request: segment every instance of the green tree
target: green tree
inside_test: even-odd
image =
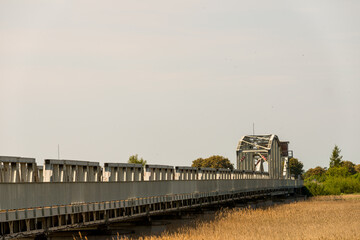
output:
[[[336,144],[335,146],[330,157],[330,168],[333,167],[340,167],[342,160],[342,156],[340,154],[341,150],[340,149]]]
[[[128,162],[128,163],[137,164],[142,164],[144,166],[146,165],[147,161],[142,158],[139,159],[138,154],[137,154],[130,156]]]
[[[296,178],[300,175],[300,177],[303,173],[304,172],[303,167],[303,163],[296,158],[292,158],[289,160],[289,164],[290,174],[294,174]]]
[[[199,158],[195,160],[192,162],[192,167],[209,167],[211,166],[207,166],[207,162],[204,162],[206,161],[202,158]]]
[[[304,179],[310,180],[314,180],[314,179],[321,182],[321,181],[325,180],[325,176],[326,170],[323,168],[319,166],[316,166],[318,167],[308,169],[305,173],[304,175]]]
[[[355,166],[355,164],[350,161],[343,161],[341,164],[341,166],[347,168],[350,175],[352,175],[356,173]]]
[[[222,168],[233,169],[234,167],[232,163],[226,158],[222,156],[216,155],[210,157],[203,159],[204,158],[199,158],[193,161],[192,166],[193,167],[206,167],[215,168],[217,169]]]
[[[357,164],[355,167],[355,171],[358,173],[360,173],[360,164]]]
[[[350,174],[347,168],[346,167],[342,167],[338,166],[340,167],[333,167],[329,168],[326,174],[329,176],[334,177],[346,177],[350,175]]]

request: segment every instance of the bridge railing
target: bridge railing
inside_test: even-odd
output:
[[[95,182],[100,181],[100,174],[101,170],[99,162],[95,162],[72,160],[65,160],[45,159],[45,168],[43,172],[44,176],[44,182]]]
[[[165,181],[174,180],[174,168],[173,166],[163,165],[151,165],[147,164],[146,166],[145,164],[144,180],[147,181]]]
[[[0,156],[0,182],[37,182],[40,180],[38,175],[37,166],[34,158],[15,157],[7,156]]]
[[[102,181],[106,182],[111,181],[109,182],[130,181],[143,181],[143,168],[141,164],[118,163],[117,163],[105,163],[104,166],[104,171],[102,175]]]
[[[216,179],[231,179],[232,175],[232,171],[230,169],[226,169],[220,168],[221,169],[217,169],[216,175]]]
[[[176,166],[175,169],[175,180],[197,180],[198,178],[198,168],[194,167],[182,166]]]
[[[216,179],[217,175],[216,177],[216,169],[212,168],[209,168],[201,167],[199,168],[198,169],[198,179],[201,180],[211,180]]]
[[[159,181],[182,180],[203,180],[226,179],[269,179],[269,172],[259,172],[247,170],[233,170],[225,169],[203,168],[161,165],[145,165],[144,167],[140,164],[116,163],[105,163],[103,168],[99,162],[95,162],[72,160],[45,159],[44,166],[37,166],[34,158],[8,157],[0,157],[0,182],[110,182],[133,181]]]

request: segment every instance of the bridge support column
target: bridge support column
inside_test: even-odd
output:
[[[10,234],[13,234],[14,232],[14,223],[12,220],[10,223],[9,221],[9,226]]]
[[[149,216],[150,214],[150,209],[149,205],[146,205],[145,208],[146,215]]]
[[[31,227],[30,229],[30,220],[25,220],[26,226],[27,231],[30,231]]]
[[[62,226],[63,217],[64,216],[60,215],[58,217],[58,226]]]

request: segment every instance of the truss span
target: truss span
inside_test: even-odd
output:
[[[288,150],[289,141],[280,141],[277,135],[271,134],[266,135],[246,135],[241,138],[238,144],[236,152],[237,156],[237,168],[240,170],[251,171],[268,172],[271,179],[277,179],[283,179],[281,178],[289,179],[290,175],[288,165],[288,160],[292,155],[292,151]]]

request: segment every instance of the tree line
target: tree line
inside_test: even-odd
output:
[[[220,168],[233,169],[234,169],[234,167],[232,163],[231,163],[229,159],[222,156],[216,155],[206,158],[199,158],[193,161],[191,166],[194,167],[206,167],[218,169]],[[137,164],[142,164],[144,167],[147,163],[147,161],[142,158],[139,157],[138,154],[134,154],[136,155],[131,155],[129,158],[128,163]]]
[[[360,164],[355,165],[352,161],[343,160],[343,156],[341,154],[341,150],[336,144],[330,155],[329,168],[318,166],[317,167],[308,169],[303,175],[304,180],[304,184],[309,194],[314,196],[319,195],[334,195],[356,193],[360,193]]]

